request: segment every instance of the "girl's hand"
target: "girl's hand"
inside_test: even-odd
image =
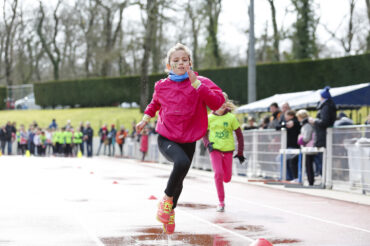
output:
[[[188,73],[189,78],[192,84],[193,83],[197,80],[197,77],[190,67],[191,66],[187,66],[186,68],[186,72]]]
[[[145,121],[140,121],[136,126],[136,132],[139,134],[143,129],[146,125],[148,123]]]

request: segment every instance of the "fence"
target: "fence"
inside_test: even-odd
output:
[[[324,152],[322,186],[338,190],[345,190],[358,193],[370,193],[370,126],[360,125],[354,126],[346,126],[334,128],[329,128],[327,134],[327,148]],[[264,130],[243,131],[244,141],[244,155],[247,157],[246,164],[240,165],[236,159],[234,159],[233,168],[234,175],[245,176],[249,178],[253,178],[280,179],[282,175],[280,151],[286,147],[286,131]],[[201,141],[198,141],[192,167],[198,169],[207,170],[211,170],[211,165],[209,156]],[[149,148],[146,160],[164,163],[168,163],[159,152],[155,135],[150,135],[149,140]],[[125,155],[134,158],[141,158],[138,141],[128,138],[124,147]],[[304,165],[302,165],[303,174],[301,178],[307,183],[304,171]],[[315,150],[303,150],[307,153]],[[320,149],[314,151],[324,151]]]
[[[370,125],[356,125],[354,126],[345,126],[334,128],[329,128],[327,132],[327,149],[321,150],[304,150],[301,152],[323,151],[324,153],[322,184],[327,188],[342,190],[366,194],[370,193]],[[240,165],[237,159],[233,159],[233,174],[250,178],[267,178],[280,179],[282,176],[282,152],[285,148],[287,139],[286,136],[286,131],[264,130],[243,131],[244,141],[244,155],[247,159],[244,165]],[[200,139],[197,143],[194,157],[192,167],[197,169],[208,170],[212,170],[208,152],[204,147]],[[145,160],[163,163],[168,163],[166,159],[159,153],[156,135],[150,135],[148,150]],[[124,155],[131,158],[141,159],[140,144],[136,138],[127,138],[124,147]],[[96,155],[100,140],[95,136],[93,146],[94,148],[93,153]],[[303,164],[302,173],[303,183],[307,182]],[[13,154],[16,148],[16,143],[13,144]],[[116,156],[118,153],[118,148],[116,147]],[[103,154],[103,148],[100,153]]]

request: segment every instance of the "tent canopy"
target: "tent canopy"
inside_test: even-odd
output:
[[[320,92],[322,89],[318,90],[314,90],[290,93],[276,94],[270,97],[257,101],[241,106],[236,109],[236,113],[268,112],[271,103],[276,102],[279,106],[287,101],[292,109],[311,109],[316,107],[320,101]],[[332,98],[336,104],[338,108],[346,109],[347,108],[357,108],[363,106],[370,106],[370,83],[363,83],[361,84],[341,87],[331,88],[330,91]]]

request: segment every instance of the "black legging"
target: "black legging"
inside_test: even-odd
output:
[[[174,165],[168,181],[167,186],[165,190],[165,194],[170,197],[173,197],[173,208],[175,208],[183,187],[183,181],[186,176],[191,165],[196,146],[196,142],[188,143],[177,143],[170,140],[160,135],[158,137],[158,145],[160,151],[167,160],[174,163]]]

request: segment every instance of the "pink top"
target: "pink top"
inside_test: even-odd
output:
[[[201,83],[197,90],[192,86],[189,79],[179,82],[172,81],[168,78],[156,82],[152,100],[146,109],[144,113],[153,118],[159,109],[159,116],[157,121],[156,132],[172,141],[180,143],[189,143],[197,141],[205,135],[208,127],[207,106],[212,110],[216,110],[221,107],[225,100],[221,89],[209,79],[198,75],[198,79]]]

